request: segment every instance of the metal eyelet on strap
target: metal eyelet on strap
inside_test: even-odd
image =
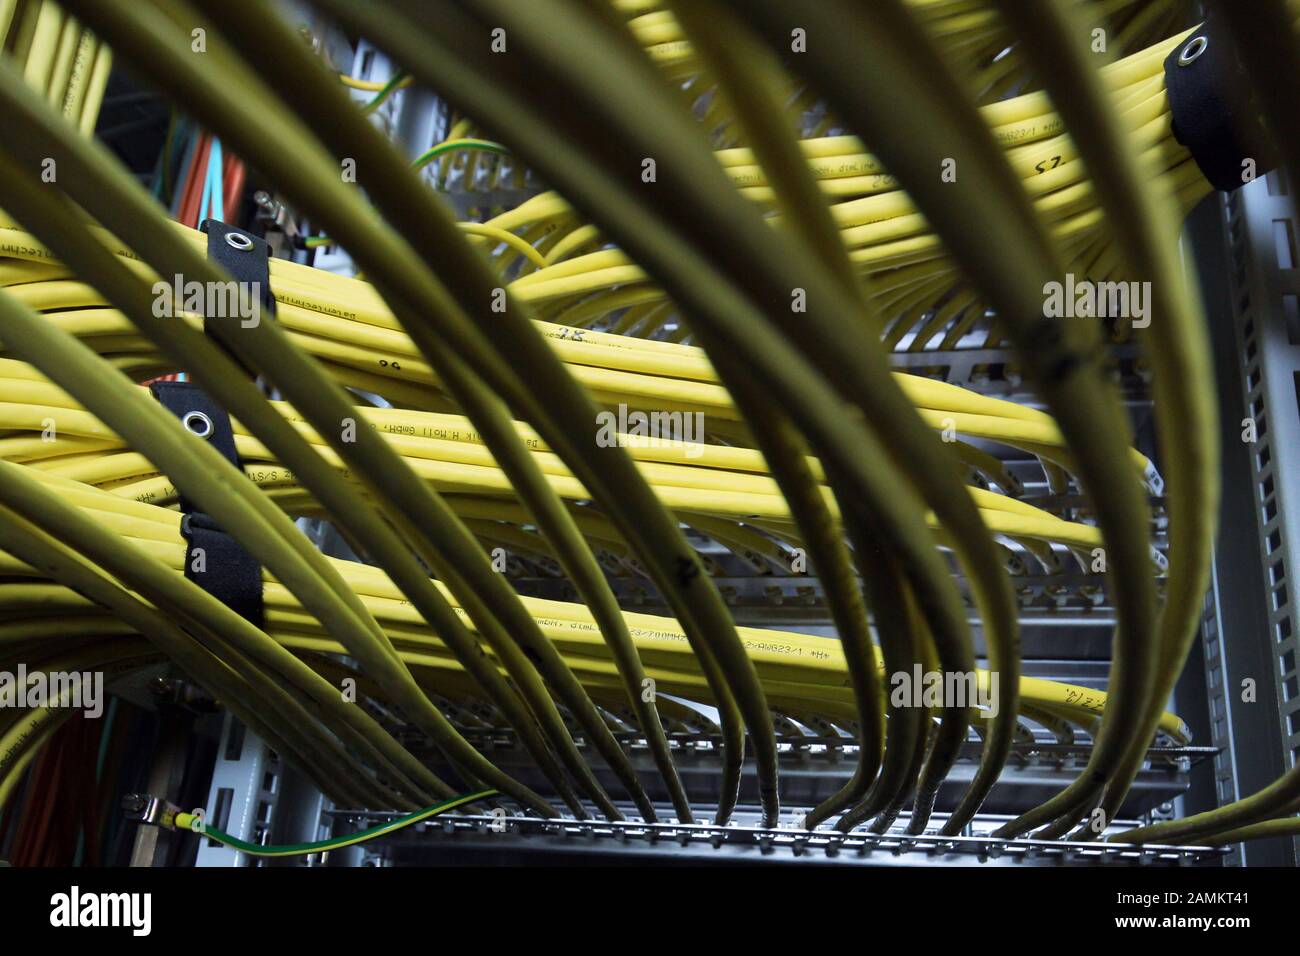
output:
[[[240,251],[249,251],[254,247],[254,243],[252,239],[242,233],[234,232],[228,232],[225,237],[226,243],[233,248]]]
[[[1196,36],[1186,44],[1180,53],[1178,61],[1179,65],[1183,67],[1188,66],[1201,57],[1208,47],[1209,41],[1207,36]]]
[[[182,417],[182,423],[187,430],[198,437],[206,440],[214,433],[214,425],[210,418],[202,412],[197,410],[191,410]]]

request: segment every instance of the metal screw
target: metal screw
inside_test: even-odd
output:
[[[143,795],[133,793],[124,795],[121,802],[121,808],[128,813],[140,813],[146,808],[148,801]]]

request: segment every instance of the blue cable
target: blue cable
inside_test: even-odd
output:
[[[210,218],[224,222],[224,182],[223,169],[224,163],[221,142],[213,136],[208,165],[205,193],[200,219],[208,218],[209,200],[210,199]]]

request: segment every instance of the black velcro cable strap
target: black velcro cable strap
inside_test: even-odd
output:
[[[207,255],[209,260],[222,266],[240,286],[244,300],[232,316],[205,315],[205,331],[211,321],[250,321],[250,306],[257,304],[256,320],[274,315],[276,305],[269,278],[270,246],[265,240],[217,220],[207,219],[199,227],[207,236]]]
[[[1234,191],[1247,182],[1245,160],[1253,160],[1256,174],[1261,174],[1276,166],[1275,152],[1257,109],[1251,104],[1247,78],[1227,30],[1217,23],[1211,7],[1211,17],[1172,51],[1163,64],[1175,139],[1189,150],[1206,179],[1218,190]]]
[[[260,627],[264,620],[262,569],[259,563],[238,541],[222,530],[210,516],[196,509],[193,503],[182,496],[180,500],[183,516],[181,530],[188,543],[184,570],[185,576],[244,618]],[[236,449],[229,415],[204,391],[191,383],[162,381],[150,384],[151,392],[160,403],[178,417],[189,431],[208,442],[237,468],[242,468]]]
[[[236,613],[260,628],[264,621],[263,582],[261,566],[239,542],[218,527],[210,516],[201,512],[191,512],[183,517],[181,530],[189,543],[186,555],[185,575]]]
[[[149,386],[156,400],[180,419],[187,430],[199,437],[207,440],[220,454],[237,467],[242,467],[238,457],[229,416],[206,392],[190,382],[156,381]],[[189,513],[197,510],[193,503],[181,496],[180,503],[183,512]]]

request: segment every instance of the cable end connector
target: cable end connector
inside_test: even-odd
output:
[[[176,829],[176,818],[180,808],[162,798],[148,794],[130,793],[123,797],[121,806],[127,818],[142,823],[167,829]]]
[[[1142,479],[1149,493],[1153,496],[1159,497],[1164,494],[1165,486],[1164,480],[1153,464],[1148,462],[1143,471]]]

